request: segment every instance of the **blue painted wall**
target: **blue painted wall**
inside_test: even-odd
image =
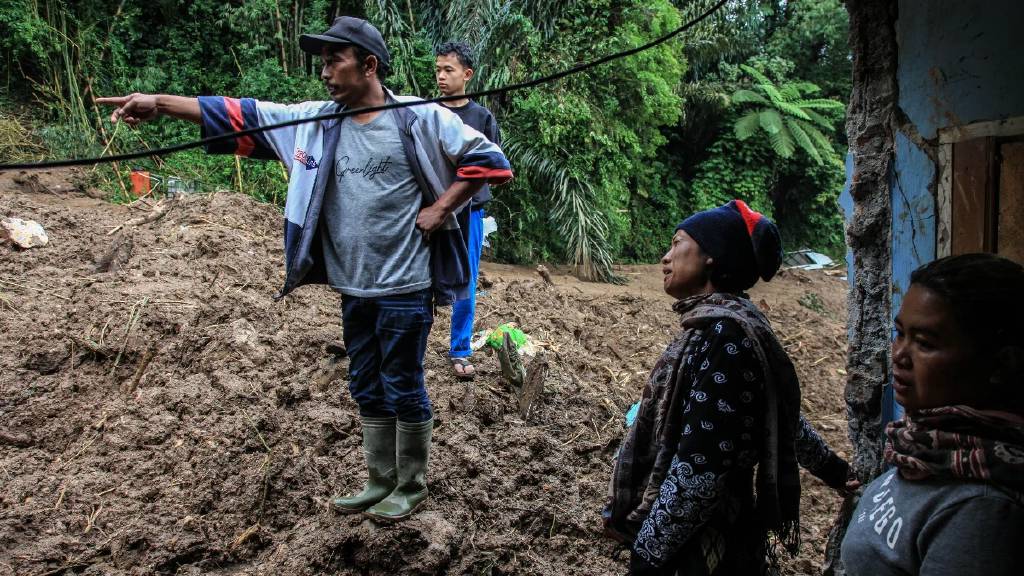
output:
[[[892,304],[892,316],[894,320],[909,286],[910,275],[916,268],[936,258],[936,232],[935,201],[930,187],[936,172],[936,167],[930,158],[904,134],[896,134],[896,162],[891,181],[892,233],[892,279],[893,283]],[[886,386],[884,392],[883,419],[887,421],[900,418],[903,412],[902,407],[893,399],[891,386]]]
[[[1018,0],[900,0],[897,39],[899,46],[898,80],[900,93],[899,104],[924,138],[932,139],[939,128],[1024,115],[1024,1]]]
[[[846,177],[843,188],[838,200],[841,208],[844,214],[844,220],[847,226],[848,226],[853,216],[854,208],[854,202],[850,190],[852,182],[853,164],[853,154],[848,152],[845,159],[845,165]],[[852,250],[848,247],[846,254],[847,276],[851,283],[854,276],[854,255]]]
[[[925,140],[935,140],[939,129],[979,122],[1024,116],[1024,0],[987,0],[980,2],[957,0],[899,0],[899,18],[897,22],[899,105],[917,134]],[[904,133],[896,136],[896,156],[891,177],[893,317],[897,314],[913,270],[936,257],[935,181],[938,168],[930,157]],[[883,397],[883,417],[887,420],[902,416],[902,408],[893,400],[891,387],[886,385]],[[848,191],[852,163],[847,159],[847,185],[840,202],[849,220],[853,204]]]

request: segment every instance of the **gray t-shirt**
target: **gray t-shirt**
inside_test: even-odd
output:
[[[866,487],[842,543],[842,561],[849,576],[919,575],[924,576],[1005,576],[1021,574],[1024,556],[1024,505],[996,487],[978,482],[926,480],[910,481],[903,479],[895,469],[886,472]]]
[[[333,177],[326,189],[321,218],[321,231],[326,268],[330,287],[346,295],[361,297],[374,297],[414,292],[431,287],[429,247],[416,223],[422,200],[422,194],[409,165],[392,112],[386,111],[362,126],[350,118],[343,119],[334,161]]]

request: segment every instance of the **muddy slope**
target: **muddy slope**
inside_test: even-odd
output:
[[[186,198],[154,222],[107,233],[152,209],[143,202],[130,209],[91,199],[58,173],[38,176],[0,175],[0,214],[39,220],[50,234],[50,245],[27,251],[0,249],[0,574],[524,574],[607,575],[623,573],[629,555],[601,535],[599,512],[626,408],[638,398],[647,372],[677,326],[654,266],[621,269],[633,282],[623,287],[583,284],[555,270],[553,287],[527,269],[485,264],[489,285],[479,299],[478,328],[512,320],[547,347],[545,389],[530,419],[524,421],[493,357],[479,357],[480,377],[471,385],[453,380],[445,363],[448,311],[439,309],[428,350],[428,384],[438,420],[429,478],[432,499],[411,522],[384,527],[358,516],[338,516],[324,505],[330,496],[361,484],[363,467],[356,408],[345,391],[346,360],[334,362],[326,347],[340,338],[339,297],[322,288],[304,288],[279,303],[272,299],[283,278],[279,212],[240,195],[226,193]],[[804,409],[832,441],[843,447],[844,283],[826,275],[788,273],[753,293],[790,349],[804,382]],[[786,567],[789,573],[817,573],[824,539],[839,498],[811,478],[805,484],[803,553]]]

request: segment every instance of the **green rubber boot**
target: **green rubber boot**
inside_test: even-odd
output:
[[[366,510],[365,514],[377,520],[392,521],[402,520],[410,516],[427,498],[426,472],[429,458],[433,419],[420,423],[397,422],[397,455],[398,461],[397,486],[386,498]]]
[[[341,513],[352,514],[361,512],[381,501],[393,491],[397,483],[396,462],[396,417],[362,417],[363,448],[368,470],[368,479],[363,490],[357,494],[343,497],[336,497],[331,500],[332,507]]]

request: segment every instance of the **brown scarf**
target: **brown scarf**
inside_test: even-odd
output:
[[[800,390],[795,369],[764,316],[749,300],[728,294],[717,293],[681,300],[672,307],[680,316],[684,330],[669,346],[675,357],[669,365],[662,356],[644,390],[636,423],[628,432],[615,463],[610,484],[609,501],[604,512],[606,528],[613,537],[631,544],[656,498],[678,446],[683,417],[682,403],[687,396],[689,384],[683,381],[681,362],[695,345],[701,331],[721,319],[734,320],[755,344],[754,349],[765,375],[765,435],[757,470],[757,513],[764,531],[773,533],[791,553],[799,546],[799,473],[795,450],[795,441],[799,426]],[[659,378],[659,373],[670,370],[672,375]]]
[[[946,406],[921,411],[888,424],[886,431],[888,438],[884,454],[885,460],[898,468],[902,477],[911,480],[918,480],[930,477],[977,480],[991,483],[1007,491],[1024,503],[1024,416],[1004,412],[977,410],[967,406]]]

